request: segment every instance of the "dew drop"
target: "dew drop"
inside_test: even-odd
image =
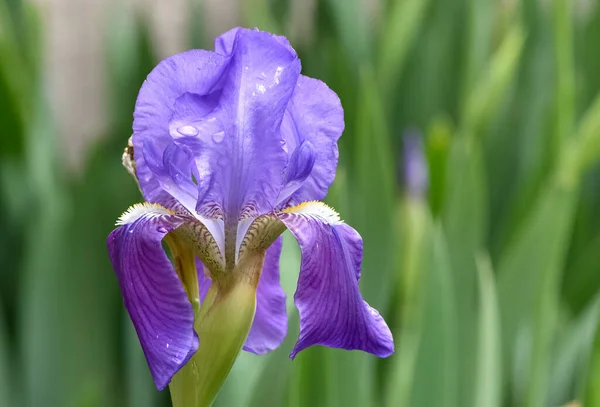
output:
[[[260,84],[256,84],[256,88],[259,93],[264,94],[266,91],[266,89],[264,85]]]
[[[188,136],[190,137],[198,135],[199,132],[197,128],[191,125],[184,125],[177,128],[178,132],[184,136]]]
[[[222,130],[221,132],[218,132],[212,135],[212,138],[213,142],[217,143],[217,144],[222,142],[224,140],[225,134]]]
[[[161,226],[156,229],[158,231],[156,232],[162,233],[166,233],[168,232],[167,229]]]

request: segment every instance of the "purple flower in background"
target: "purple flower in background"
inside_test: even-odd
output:
[[[404,180],[407,193],[411,198],[422,199],[426,196],[429,182],[429,173],[421,136],[416,130],[409,130],[404,136],[404,147],[403,164]]]
[[[193,50],[165,59],[151,72],[141,88],[135,108],[132,140],[124,155],[124,164],[136,178],[147,203],[135,205],[122,215],[108,239],[109,254],[121,288],[124,302],[133,322],[157,387],[162,390],[176,373],[203,346],[204,337],[195,331],[206,303],[217,304],[221,295],[237,284],[252,286],[256,296],[256,310],[243,349],[260,355],[280,346],[288,328],[284,294],[279,282],[280,235],[287,227],[297,240],[302,252],[301,268],[294,301],[300,315],[300,336],[290,356],[312,345],[362,350],[384,358],[394,352],[391,333],[382,317],[362,299],[358,286],[362,256],[362,239],[354,229],[342,222],[336,212],[321,202],[334,178],[338,159],[337,141],[344,128],[342,104],[336,94],[320,81],[300,75],[300,60],[285,38],[256,30],[234,29],[217,38],[214,51]],[[174,256],[171,262],[162,247],[163,238]]]

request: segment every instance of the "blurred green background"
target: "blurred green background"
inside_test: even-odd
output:
[[[384,314],[394,333],[397,353],[384,361],[365,354],[315,347],[301,353],[294,362],[287,358],[298,333],[298,317],[291,301],[299,266],[299,252],[293,238],[286,234],[281,277],[289,298],[290,329],[284,345],[267,356],[241,355],[215,405],[220,406],[416,406],[431,407],[562,406],[577,400],[579,406],[600,406],[600,76],[600,4],[594,0],[314,0],[308,10],[308,27],[299,35],[293,24],[299,3],[289,0],[241,0],[235,18],[238,24],[288,35],[302,60],[304,74],[322,79],[341,96],[347,127],[341,140],[339,173],[327,199],[363,236],[365,249],[361,287],[365,299]],[[0,0],[0,407],[169,406],[168,391],[157,393],[122,301],[104,242],[121,212],[142,198],[121,164],[121,154],[131,132],[133,105],[141,83],[159,58],[145,16],[115,1],[108,9],[109,28],[70,34],[100,37],[107,92],[105,132],[79,157],[84,167],[74,172],[66,163],[46,68],[50,50],[44,32],[51,9],[18,0]],[[428,195],[407,194],[403,181],[403,138],[408,130],[422,136],[429,168]],[[189,0],[185,33],[188,48],[212,48],[203,1]]]

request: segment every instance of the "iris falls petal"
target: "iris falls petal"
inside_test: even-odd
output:
[[[288,321],[286,309],[286,296],[280,284],[279,267],[279,262],[282,246],[282,238],[280,237],[267,249],[262,271],[257,289],[256,300],[257,301],[255,317],[247,339],[244,346],[244,350],[257,354],[263,354],[275,349],[282,343],[287,332],[287,325]]]
[[[117,276],[124,302],[137,333],[157,388],[161,390],[168,384],[172,377],[189,359],[197,350],[199,341],[193,327],[194,316],[191,304],[181,282],[163,249],[161,243],[166,234],[175,229],[183,223],[183,219],[158,205],[145,204],[134,206],[122,216],[119,222],[120,226],[109,235],[107,242],[110,259]]]
[[[362,350],[381,357],[387,357],[393,353],[394,346],[391,332],[380,314],[362,299],[358,286],[362,256],[362,239],[354,229],[340,221],[337,213],[320,202],[309,202],[290,209],[280,214],[279,218],[296,238],[300,246],[302,254],[300,274],[294,300],[300,314],[300,337],[290,356],[294,358],[297,353],[311,345],[322,345],[350,350]]]

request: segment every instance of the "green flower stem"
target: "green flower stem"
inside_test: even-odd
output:
[[[256,287],[265,254],[253,256],[253,259],[237,266],[227,280],[214,280],[200,309],[195,325],[200,341],[198,351],[190,360],[172,379],[170,389],[173,407],[210,407],[227,377],[246,339],[254,317],[256,304]]]

